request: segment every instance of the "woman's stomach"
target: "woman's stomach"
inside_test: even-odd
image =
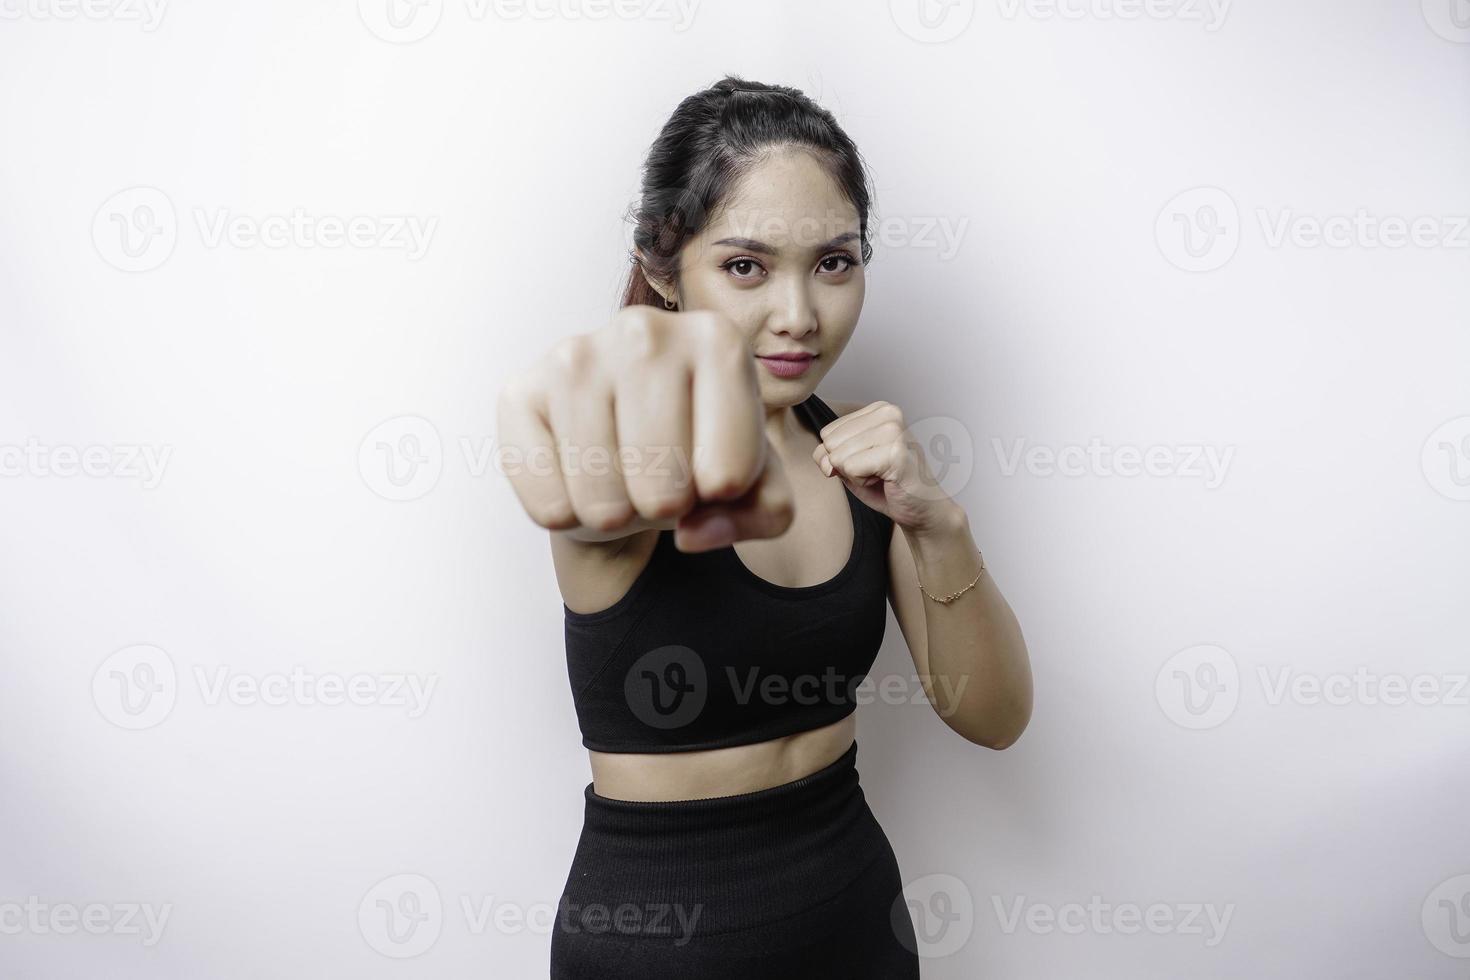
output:
[[[839,720],[822,727],[756,743],[715,749],[664,753],[608,753],[589,750],[594,794],[611,799],[642,801],[675,801],[736,795],[761,790],[798,780],[827,766],[842,756],[856,737],[856,713],[850,713]]]

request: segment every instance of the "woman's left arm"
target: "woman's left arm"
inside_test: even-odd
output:
[[[897,530],[889,547],[890,601],[930,703],[949,727],[974,744],[998,750],[1013,745],[1027,726],[1032,712],[1032,679],[1027,649],[1018,621],[979,555],[964,509],[940,489],[931,474],[921,447],[909,438],[900,410],[887,402],[875,402],[845,413],[820,431],[821,442],[812,456],[826,475],[838,475],[866,504],[890,516]],[[926,597],[920,586],[939,598],[965,590],[949,603]]]

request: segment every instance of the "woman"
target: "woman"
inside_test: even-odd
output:
[[[947,725],[972,743],[1000,750],[1016,740],[1030,719],[1029,659],[1015,618],[984,567],[962,508],[938,490],[921,455],[906,443],[900,410],[885,402],[830,407],[813,392],[850,340],[863,304],[870,196],[861,156],[831,115],[796,90],[729,77],[682,102],[657,137],[646,163],[624,306],[606,328],[565,339],[500,394],[500,444],[525,464],[507,469],[523,507],[549,535],[564,608],[569,676],[593,778],[585,789],[584,826],[561,899],[551,950],[553,978],[918,978],[917,948],[895,855],[857,785],[854,689],[875,662],[890,601],[930,701]]]

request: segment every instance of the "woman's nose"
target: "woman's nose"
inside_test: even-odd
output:
[[[796,281],[787,284],[778,292],[773,291],[777,297],[775,308],[770,315],[768,321],[771,331],[797,337],[804,336],[817,328],[815,309],[805,282]]]

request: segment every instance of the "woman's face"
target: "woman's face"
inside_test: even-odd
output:
[[[794,406],[812,393],[847,344],[857,324],[866,291],[857,210],[808,152],[789,149],[773,153],[735,185],[725,206],[681,249],[678,300],[680,310],[714,309],[730,317],[743,332],[756,359],[761,398],[768,407]],[[807,360],[778,360],[778,356],[813,355]]]

